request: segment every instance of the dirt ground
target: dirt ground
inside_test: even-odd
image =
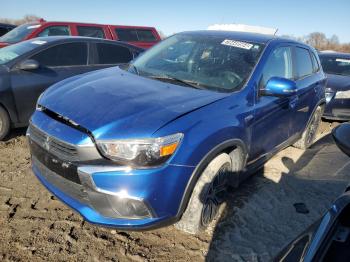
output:
[[[318,141],[311,149],[304,151],[290,147],[284,150],[266,164],[263,170],[251,178],[237,190],[231,192],[224,214],[219,220],[217,226],[198,236],[191,236],[177,230],[172,226],[154,231],[142,232],[124,232],[95,226],[88,223],[48,193],[30,171],[30,159],[24,130],[19,130],[8,140],[0,144],[0,261],[176,261],[269,261],[287,244],[322,215],[336,197],[342,193],[348,183],[350,174],[350,163],[347,157],[336,148],[328,132],[335,124],[323,122]],[[309,212],[304,215],[295,211],[294,203],[304,203]]]

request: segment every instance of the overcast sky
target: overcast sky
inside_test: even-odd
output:
[[[203,0],[199,1],[193,0],[178,0],[172,1],[150,0],[146,1],[138,0],[102,0],[98,1],[88,0],[67,0],[51,1],[29,0],[6,0],[1,3],[1,11],[0,16],[6,18],[20,18],[27,14],[35,14],[48,20],[92,22],[97,23],[155,26],[167,35],[177,32],[188,30],[206,29],[210,25],[220,23],[237,23],[278,28],[280,36],[286,34],[296,36],[302,36],[317,31],[323,32],[329,37],[336,33],[341,42],[350,42],[350,0],[335,0],[331,1],[321,0],[314,1],[310,0],[292,0],[288,1],[278,0],[252,0],[246,1],[224,0]]]

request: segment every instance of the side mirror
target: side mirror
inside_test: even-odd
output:
[[[260,95],[265,96],[269,96],[286,97],[290,96],[296,93],[297,92],[297,88],[296,83],[292,80],[291,80],[284,78],[277,77],[273,77],[268,80],[268,81],[265,87],[260,89]]]
[[[36,60],[30,59],[23,61],[17,65],[17,68],[21,70],[33,70],[38,69],[40,65],[39,64]]]
[[[335,142],[340,149],[347,155],[350,156],[350,123],[346,123],[342,124],[333,129],[332,134],[333,137]]]

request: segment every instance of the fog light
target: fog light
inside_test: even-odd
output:
[[[137,219],[144,218],[148,218],[152,217],[152,215],[149,209],[145,203],[141,200],[121,197],[119,196],[112,195],[108,195],[107,198],[109,202],[111,207],[116,214],[116,217],[124,218]]]

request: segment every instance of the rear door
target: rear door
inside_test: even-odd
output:
[[[319,86],[320,84],[318,74],[314,72],[315,70],[313,64],[311,55],[312,55],[308,49],[302,46],[296,46],[294,49],[295,65],[295,69],[296,75],[295,80],[298,88],[297,95],[297,100],[295,106],[295,115],[292,121],[291,131],[294,133],[298,133],[302,132],[305,128],[319,98],[318,95]]]
[[[264,88],[271,77],[280,77],[289,79],[293,79],[294,74],[293,69],[292,53],[293,48],[288,45],[279,45],[272,50],[263,67],[259,83],[256,89],[257,97],[252,135],[252,146],[249,160],[252,161],[263,156],[268,154],[277,149],[290,138],[290,125],[294,110],[293,106],[294,96],[286,97],[264,96],[259,95],[259,89]]]
[[[19,70],[15,68],[11,71],[11,84],[13,89],[15,100],[20,122],[26,124],[35,108],[36,101],[42,92],[51,85],[69,77],[92,70],[88,65],[88,44],[84,42],[76,42],[72,43],[59,44],[48,48],[26,59],[33,59],[39,62],[40,66],[38,69],[29,71]]]

